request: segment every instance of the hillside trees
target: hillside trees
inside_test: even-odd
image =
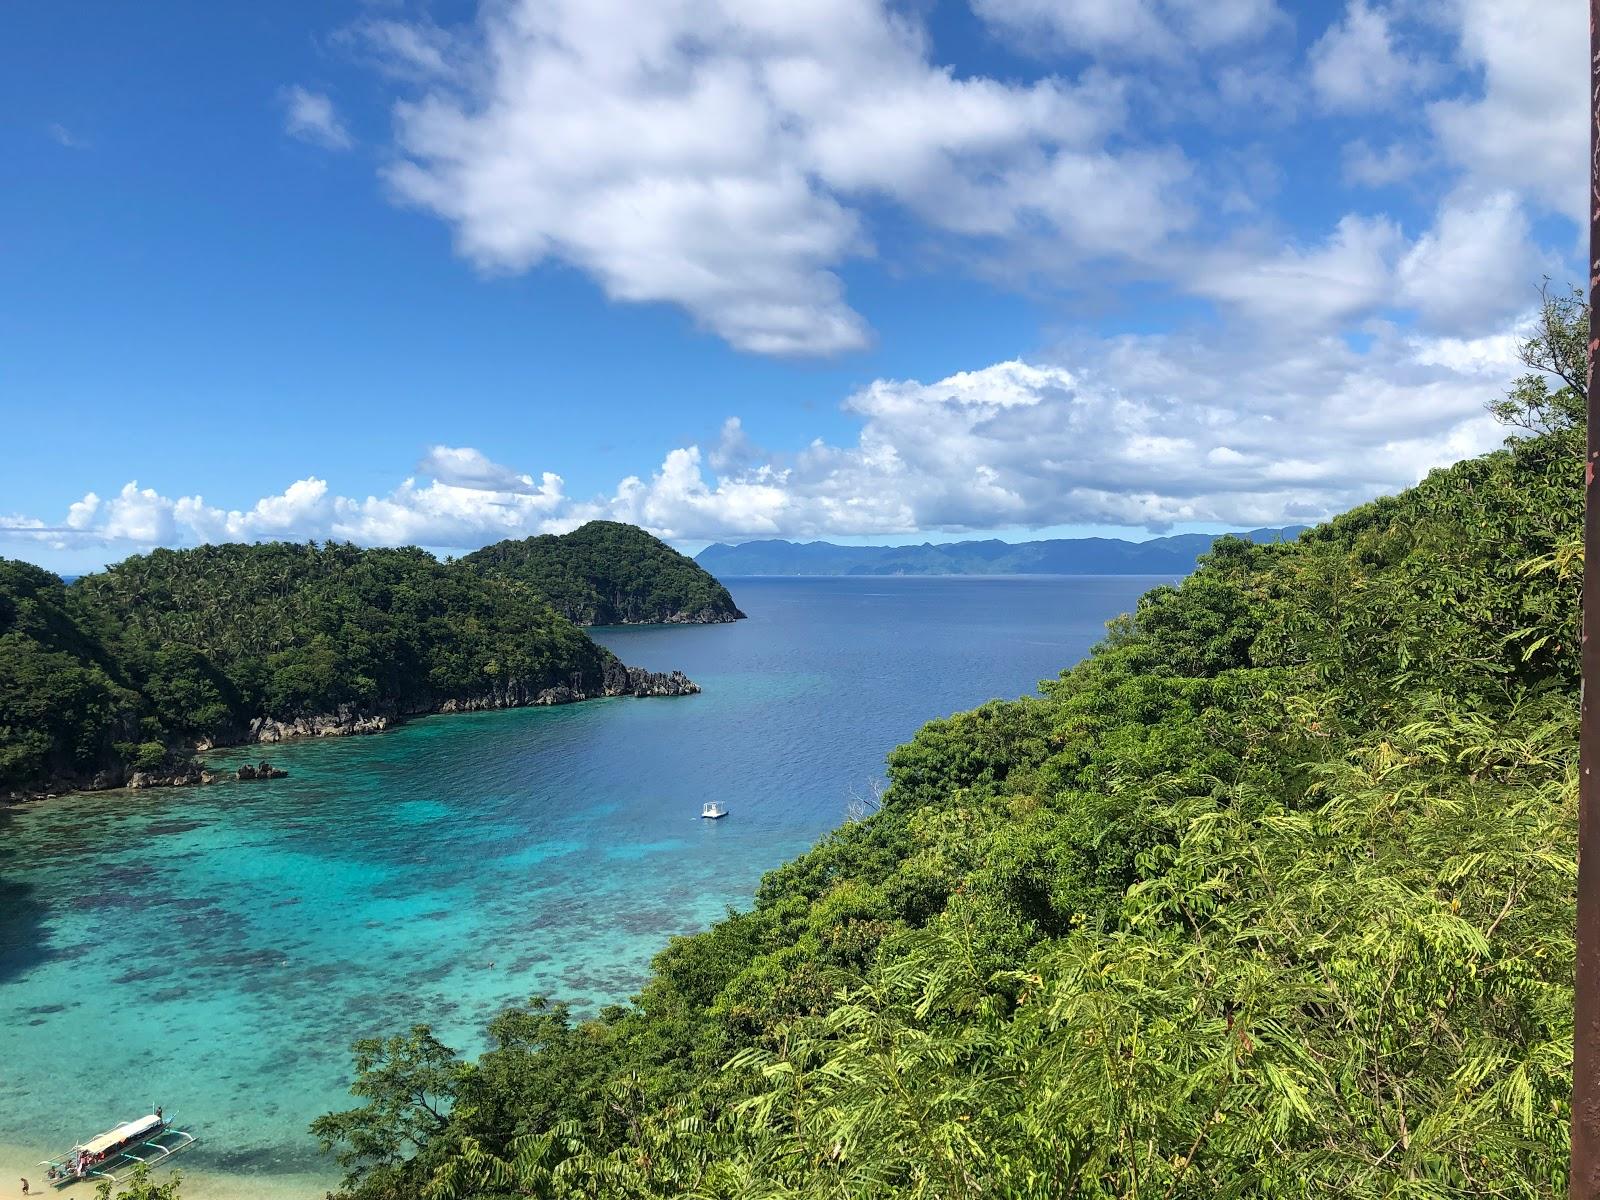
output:
[[[1564,1189],[1570,1079],[1578,594],[1564,567],[1581,525],[1578,407],[1551,385],[1512,401],[1540,430],[1276,546],[1224,540],[1193,577],[1147,595],[1088,658],[1029,697],[932,722],[889,757],[890,786],[878,810],[766,876],[750,909],[663,950],[635,1003],[559,1029],[517,1054],[473,1063],[450,1123],[384,1184],[432,1197],[879,1197],[1550,1196]],[[1567,362],[1579,312],[1555,302],[1529,360]],[[356,1196],[391,1194],[356,1180]],[[560,1106],[527,1099],[555,1090]]]
[[[522,585],[543,598],[568,619],[579,625],[682,622],[701,623],[730,621],[743,617],[726,588],[696,563],[638,527],[610,521],[591,521],[569,533],[498,542],[463,557],[460,561],[467,569]]]

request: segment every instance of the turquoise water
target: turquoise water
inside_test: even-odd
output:
[[[1020,695],[1081,655],[1154,579],[1136,578],[730,580],[747,621],[725,626],[604,629],[595,634],[630,664],[686,670],[706,691],[695,698],[604,702],[422,719],[387,734],[269,748],[290,779],[161,792],[84,794],[0,811],[0,1142],[52,1150],[158,1102],[197,1124],[206,1139],[188,1158],[197,1167],[268,1174],[328,1169],[304,1130],[317,1113],[346,1105],[350,1041],[428,1021],[456,1048],[474,1051],[486,1020],[503,1006],[540,992],[588,1011],[631,994],[667,936],[699,930],[749,899],[760,876],[840,823],[854,794],[868,794],[888,751],[928,719],[996,697]],[[708,798],[732,809],[722,822],[696,818]]]

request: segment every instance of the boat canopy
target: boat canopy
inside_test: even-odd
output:
[[[111,1130],[101,1134],[83,1145],[81,1149],[91,1156],[101,1154],[135,1139],[159,1130],[163,1123],[162,1118],[153,1113],[136,1120],[124,1123]]]

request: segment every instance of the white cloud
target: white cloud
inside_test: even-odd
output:
[[[1428,330],[1472,336],[1497,328],[1528,307],[1533,283],[1542,274],[1559,274],[1560,259],[1536,246],[1521,200],[1510,190],[1483,193],[1466,186],[1446,195],[1437,207],[1431,226],[1412,241],[1390,218],[1346,214],[1324,242],[1310,246],[1257,239],[1197,255],[1186,287],[1264,329],[1291,329],[1327,337],[1379,315],[1404,316]]]
[[[1139,58],[1175,58],[1185,52],[1205,52],[1256,40],[1284,19],[1274,0],[974,0],[973,8],[985,21],[1036,50],[1042,42],[1052,48]]]
[[[1423,88],[1440,75],[1440,65],[1418,55],[1408,54],[1396,44],[1396,34],[1385,9],[1371,7],[1365,0],[1350,0],[1341,22],[1331,27],[1309,50],[1312,88],[1325,107],[1341,111],[1369,111],[1384,108],[1410,92]]]
[[[117,496],[99,506],[101,517],[97,526],[109,540],[148,544],[163,544],[173,540],[177,532],[171,504],[153,489],[140,489],[136,482],[128,482]]]
[[[52,122],[46,126],[46,131],[53,140],[63,147],[70,149],[88,149],[90,144],[63,125],[59,123]]]
[[[457,59],[461,52],[448,32],[426,20],[411,24],[396,20],[368,19],[357,23],[336,34],[335,41],[365,52],[384,73],[401,80],[424,82],[452,78],[459,69]]]
[[[470,56],[456,39],[446,76],[396,108],[401,159],[387,173],[398,196],[449,221],[460,252],[486,270],[523,271],[549,259],[579,266],[615,300],[674,303],[735,347],[760,353],[810,355],[857,349],[869,340],[865,321],[848,304],[837,270],[847,260],[875,252],[860,209],[874,199],[896,203],[938,232],[1006,238],[1042,228],[1079,258],[1145,254],[1190,219],[1178,191],[1189,170],[1180,153],[1166,146],[1107,148],[1125,118],[1121,85],[1097,70],[1075,83],[1052,76],[1027,85],[958,75],[933,62],[922,27],[875,2],[821,0],[807,5],[753,6],[728,0],[664,0],[645,9],[619,0],[521,0],[489,10]],[[1228,21],[1196,4],[1192,23],[1221,37]]]
[[[764,456],[765,452],[755,445],[744,430],[741,418],[734,416],[724,421],[718,441],[708,455],[711,466],[719,472],[729,472],[744,468]]]
[[[1482,70],[1483,96],[1437,102],[1429,108],[1430,122],[1443,148],[1482,189],[1509,188],[1531,196],[1587,229],[1588,45],[1586,10],[1580,0],[1540,0],[1536,3],[1510,3],[1505,0],[1455,0],[1460,22],[1461,56],[1466,66]]]
[[[532,477],[492,461],[475,448],[436,445],[431,447],[418,464],[417,470],[443,484],[474,490],[508,492],[530,492],[534,490]]]
[[[1425,158],[1417,148],[1398,142],[1393,143],[1381,149],[1376,149],[1363,139],[1358,139],[1343,147],[1343,166],[1344,178],[1348,183],[1375,188],[1384,187],[1407,180],[1417,173],[1425,164]]]
[[[331,100],[326,94],[310,91],[296,84],[283,90],[282,99],[285,111],[285,132],[301,140],[333,150],[349,149],[354,143],[352,137],[340,120]]]
[[[1210,254],[1199,263],[1192,287],[1194,291],[1225,303],[1259,322],[1327,331],[1384,304],[1393,294],[1393,264],[1404,241],[1400,229],[1386,217],[1369,218],[1350,213],[1340,220],[1333,234],[1322,245],[1310,248],[1292,245],[1262,250],[1227,249]]]
[[[1463,192],[1445,198],[1432,229],[1414,244],[1397,266],[1400,298],[1434,328],[1468,334],[1484,332],[1527,308],[1541,265],[1557,269],[1531,242],[1528,222],[1515,195],[1502,191],[1482,197]]]
[[[463,550],[502,538],[561,531],[598,516],[627,521],[676,539],[839,536],[1104,524],[1158,528],[1185,521],[1262,525],[1317,519],[1416,481],[1426,470],[1493,446],[1502,435],[1483,410],[1519,369],[1512,330],[1473,339],[1438,339],[1375,323],[1366,346],[1290,329],[1252,337],[1141,335],[1064,347],[1056,362],[1007,361],[934,381],[879,379],[849,396],[843,408],[859,425],[853,442],[809,444],[779,455],[756,448],[737,419],[725,422],[711,451],[689,444],[668,451],[654,473],[626,477],[607,495],[571,498],[556,474],[522,475],[469,447],[433,447],[424,461],[440,472],[457,467],[456,482],[405,480],[385,496],[345,497],[314,476],[243,509],[225,510],[195,495],[171,499],[131,483],[108,501],[88,493],[59,525],[26,515],[3,523],[11,540],[121,548],[227,540],[332,538],[379,545],[418,544]]]

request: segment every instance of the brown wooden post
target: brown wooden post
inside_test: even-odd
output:
[[[1589,332],[1582,637],[1577,955],[1570,1200],[1600,1199],[1600,702],[1600,601],[1600,570],[1600,492],[1595,473],[1600,456],[1600,391],[1596,387],[1597,332],[1594,315],[1600,296],[1600,0],[1590,0],[1591,100]]]

